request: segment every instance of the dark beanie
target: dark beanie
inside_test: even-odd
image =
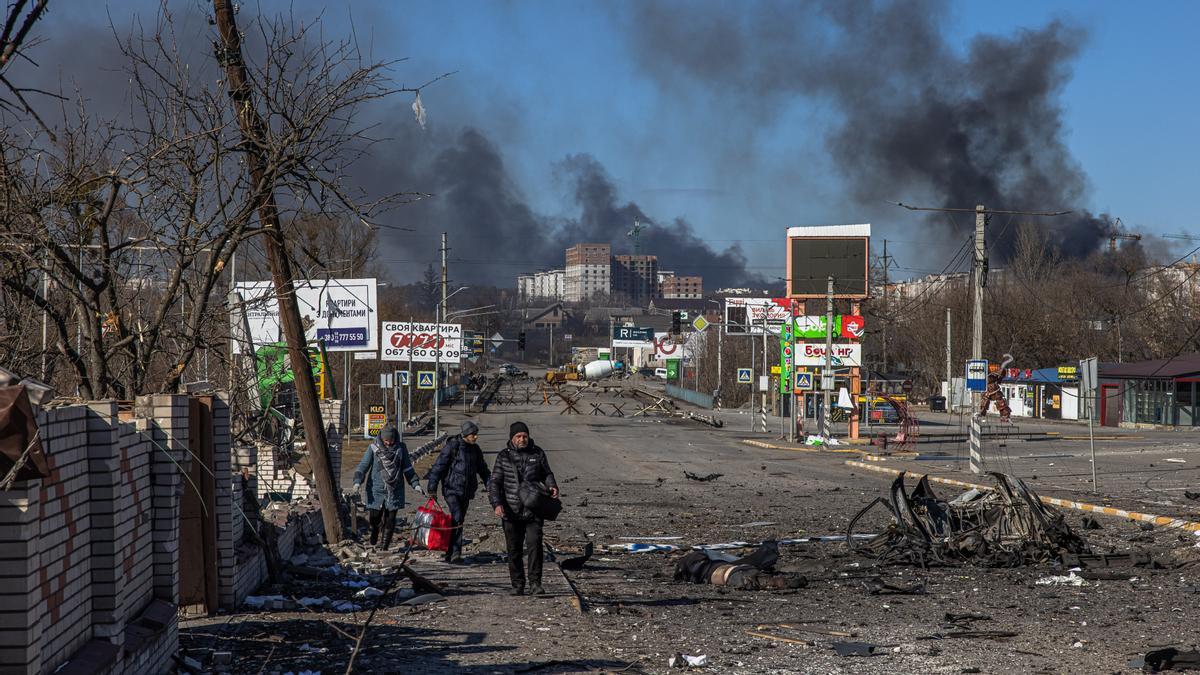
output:
[[[478,432],[479,428],[474,422],[468,420],[463,422],[460,427],[460,433],[464,437]]]
[[[529,429],[525,423],[518,421],[510,425],[509,435],[509,439],[511,439],[518,433],[525,432],[523,433],[529,434]]]
[[[379,435],[379,439],[381,442],[389,440],[394,443],[398,442],[400,439],[400,434],[396,427],[392,426],[388,426],[381,431]]]

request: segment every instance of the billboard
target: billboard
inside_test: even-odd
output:
[[[417,322],[383,322],[381,332],[384,339],[380,360],[409,361],[428,362],[458,363],[463,356],[462,324],[440,324]]]
[[[295,293],[302,321],[306,328],[306,342],[324,340],[326,352],[346,351],[363,352],[375,350],[379,347],[376,278],[363,279],[330,279],[295,283]],[[255,347],[282,342],[278,304],[273,281],[251,281],[235,283],[235,290],[244,304],[250,339]],[[233,341],[233,353],[241,353],[241,341]]]
[[[790,300],[785,298],[756,298],[730,297],[724,299],[724,319],[726,335],[763,335],[765,321],[765,330],[771,335],[778,335],[791,315]]]
[[[832,349],[832,357],[831,362],[834,367],[853,367],[862,365],[862,344],[833,344]],[[824,366],[826,349],[824,344],[807,343],[795,344],[795,366]]]
[[[787,235],[787,285],[789,298],[826,298],[828,277],[834,277],[834,298],[861,299],[867,298],[869,286],[869,248],[870,224],[789,227]]]
[[[614,326],[612,334],[612,348],[654,348],[655,336],[653,328]]]

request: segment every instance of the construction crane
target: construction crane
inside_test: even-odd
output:
[[[646,226],[642,226],[639,220],[635,219],[634,227],[627,233],[627,236],[631,237],[633,241],[633,250],[635,255],[640,254],[640,235],[642,231],[646,229]]]
[[[1130,234],[1121,231],[1122,222],[1118,217],[1112,227],[1109,237],[1109,250],[1111,254],[1115,254],[1117,250],[1117,240],[1132,241],[1140,241],[1143,237],[1139,234]]]

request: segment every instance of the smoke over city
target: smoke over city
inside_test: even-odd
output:
[[[943,24],[949,13],[943,0],[882,0],[850,3],[817,1],[811,2],[711,3],[700,8],[693,3],[637,3],[631,39],[640,65],[664,87],[681,90],[700,86],[739,101],[743,125],[773,123],[799,96],[831,109],[832,124],[822,132],[828,152],[852,197],[867,206],[899,201],[920,205],[971,209],[977,204],[1004,210],[1075,211],[1070,215],[1043,222],[1056,245],[1068,256],[1083,256],[1095,250],[1108,226],[1079,207],[1087,191],[1086,175],[1066,147],[1060,95],[1071,74],[1070,67],[1086,38],[1081,30],[1057,21],[1004,36],[978,35],[961,55],[949,44]],[[947,219],[941,215],[928,219],[933,227],[972,228],[974,218]],[[1014,241],[1013,228],[992,244],[993,255],[1008,258]]]
[[[445,132],[432,123],[426,130],[404,123],[389,129],[399,136],[392,142],[415,151],[398,159],[377,154],[359,173],[359,179],[368,183],[385,181],[392,185],[416,186],[434,196],[400,208],[395,214],[405,226],[421,232],[448,232],[455,279],[504,285],[518,274],[564,265],[564,249],[579,242],[612,243],[614,253],[631,253],[634,247],[628,234],[636,221],[647,227],[641,234],[641,252],[658,256],[660,269],[704,276],[706,286],[714,287],[766,283],[748,270],[746,257],[738,245],[719,251],[706,244],[687,221],[681,218],[663,220],[622,198],[603,166],[590,154],[569,154],[553,165],[556,182],[566,189],[576,213],[569,215],[542,215],[533,209],[512,176],[500,146],[479,129],[470,127]],[[385,255],[409,262],[430,259],[436,246],[428,236],[385,233],[382,238]]]

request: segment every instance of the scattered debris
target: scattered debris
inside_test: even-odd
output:
[[[730,561],[722,556],[715,556],[706,551],[692,551],[675,563],[673,579],[698,584],[710,584],[716,586],[726,586],[741,590],[778,590],[800,588],[807,584],[807,580],[799,574],[774,571],[774,566],[779,557],[778,544],[772,540],[764,543],[749,555]]]
[[[329,649],[323,648],[313,647],[306,642],[298,647],[299,651],[304,653],[319,654],[327,653]]]
[[[847,543],[857,553],[874,556],[878,561],[917,564],[925,567],[931,564],[947,565],[969,562],[991,567],[1010,567],[1050,560],[1064,553],[1088,553],[1086,543],[1072,531],[1061,514],[1041,503],[1037,495],[1020,479],[1001,473],[989,473],[998,487],[986,492],[972,489],[950,502],[943,501],[934,494],[927,477],[922,477],[910,496],[905,492],[903,471],[891,485],[891,501],[881,497],[875,499],[851,519],[847,532]],[[879,503],[890,509],[893,521],[884,532],[863,543],[854,543],[853,530],[858,521]]]
[[[715,473],[711,473],[702,477],[685,470],[684,473],[685,477],[691,480],[702,482],[709,482],[717,479],[723,476],[725,474]]]
[[[1082,519],[1082,529],[1087,530],[1100,530],[1102,528],[1096,518],[1090,515],[1085,515]]]
[[[1200,652],[1194,651],[1183,651],[1173,647],[1149,651],[1143,656],[1135,658],[1128,663],[1129,667],[1143,670],[1145,672],[1157,672],[1169,670],[1200,670]]]
[[[1019,633],[1008,631],[982,631],[965,630],[942,633],[938,633],[928,636],[919,637],[918,639],[925,640],[960,639],[986,639],[999,640],[1011,638],[1019,636]]]
[[[383,596],[385,592],[375,587],[369,586],[357,592],[354,597],[361,599],[371,599]]]
[[[445,600],[445,596],[435,593],[429,593],[417,596],[405,601],[400,604],[407,606],[416,606],[438,602]]]
[[[708,664],[708,659],[707,655],[699,655],[695,656],[682,654],[677,654],[669,658],[668,663],[669,667],[676,668],[704,667]]]
[[[605,551],[612,553],[618,553],[620,552],[631,553],[660,552],[667,553],[678,551],[680,549],[674,545],[662,544],[626,543],[620,544],[608,544],[603,547]]]
[[[1194,492],[1185,490],[1183,494],[1187,499],[1192,500],[1196,500],[1200,499],[1200,492]]]
[[[573,571],[582,569],[584,565],[592,556],[594,549],[593,543],[589,541],[585,546],[583,552],[579,555],[563,559],[560,563],[562,569]]]
[[[777,525],[777,523],[772,521],[754,521],[752,522],[746,523],[736,526],[737,527],[743,528],[760,527]]]
[[[875,576],[863,580],[862,584],[870,595],[924,595],[926,591],[923,583],[915,583],[907,585],[896,585],[883,581],[881,577]]]
[[[1082,577],[1077,575],[1074,570],[1067,575],[1054,575],[1038,579],[1035,583],[1037,585],[1063,585],[1080,586],[1087,585],[1086,580]]]
[[[1182,464],[1187,464],[1186,460],[1179,458],[1167,458],[1163,460],[1166,462]]]
[[[833,642],[832,646],[839,657],[868,657],[877,655],[883,653],[879,646],[861,642]]]

